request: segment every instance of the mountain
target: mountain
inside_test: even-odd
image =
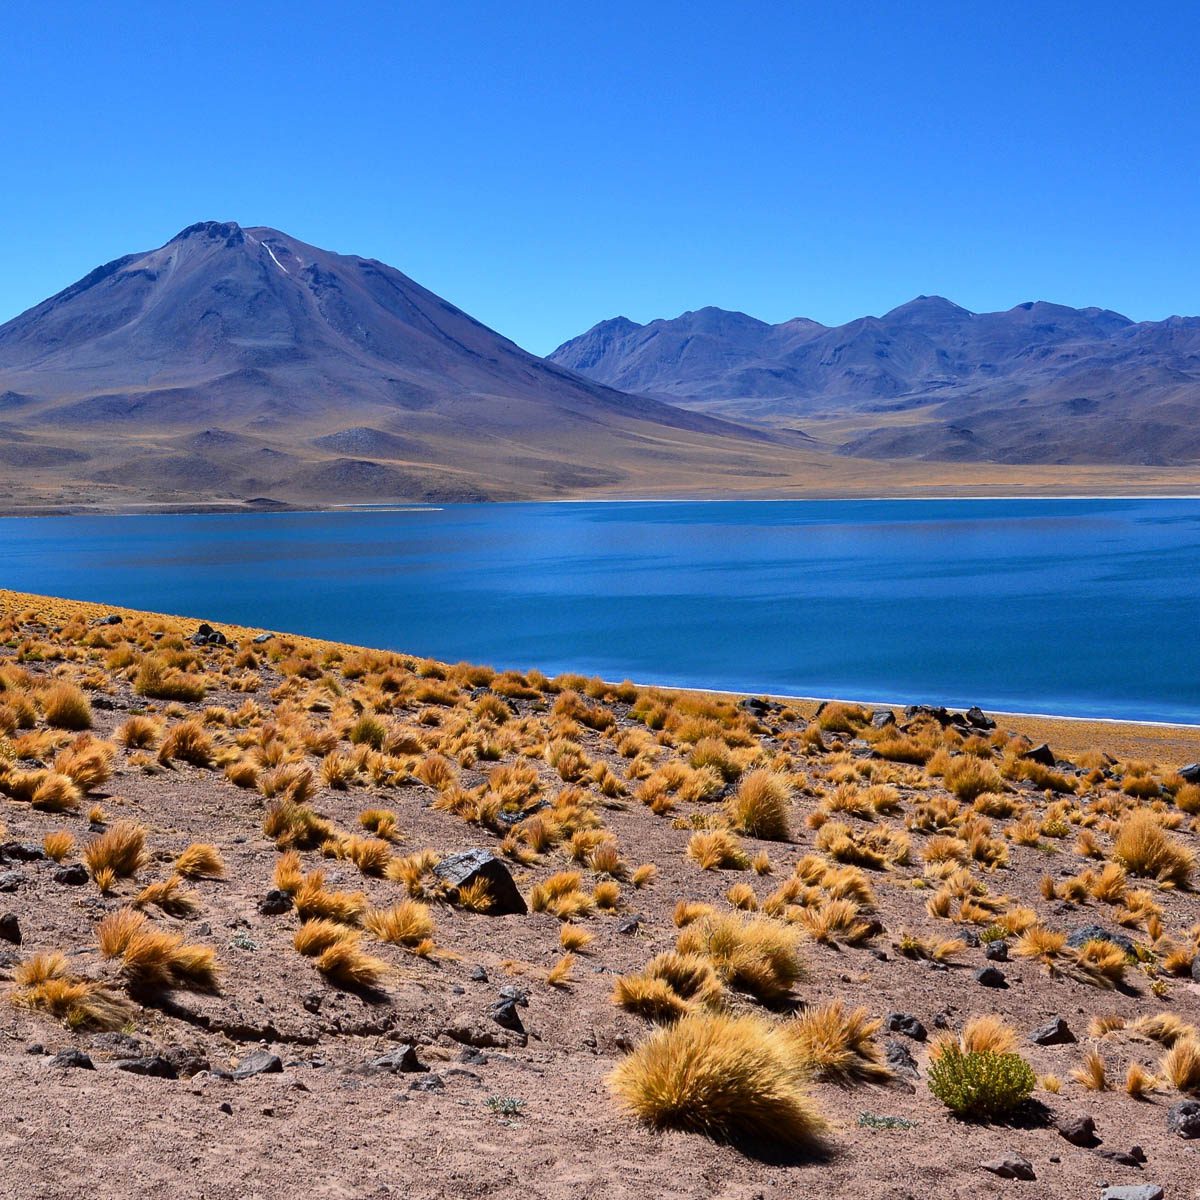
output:
[[[1004,312],[975,313],[937,296],[921,296],[879,317],[864,317],[834,328],[801,318],[773,326],[743,314],[708,308],[640,326],[624,317],[604,322],[556,349],[548,359],[602,383],[736,420],[778,427],[796,424],[844,454],[868,457],[1054,464],[1112,463],[1178,465],[1200,461],[1200,317],[1138,323],[1109,310],[1029,302]]]
[[[778,439],[643,396],[631,396],[535,357],[382,262],[322,250],[275,230],[209,221],[193,225],[156,250],[118,258],[0,327],[0,453],[9,500],[59,494],[172,501],[260,497],[289,502],[348,500],[515,498],[694,476],[760,477],[788,469]]]

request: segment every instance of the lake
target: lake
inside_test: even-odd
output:
[[[297,632],[447,659],[727,690],[913,702],[1135,719],[1200,723],[1200,505],[1198,500],[1075,500],[691,502],[465,505],[428,509],[312,513],[0,519],[0,582],[10,588]]]

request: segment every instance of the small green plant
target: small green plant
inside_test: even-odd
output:
[[[486,1099],[485,1104],[494,1115],[506,1117],[516,1117],[523,1116],[526,1103],[524,1099],[516,1097],[504,1097],[492,1095]]]
[[[1031,1095],[1036,1083],[1035,1074],[1027,1062],[1017,1054],[987,1051],[965,1052],[953,1043],[944,1049],[929,1069],[928,1081],[931,1092],[956,1115],[974,1119],[988,1120],[1008,1115]]]
[[[979,933],[979,939],[982,944],[987,944],[1005,939],[1009,935],[1004,927],[994,923]]]
[[[917,1122],[896,1116],[876,1114],[864,1111],[859,1115],[857,1123],[859,1127],[883,1130],[906,1130],[914,1128]]]

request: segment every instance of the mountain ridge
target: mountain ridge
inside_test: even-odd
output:
[[[1200,459],[1200,439],[1192,428],[1200,422],[1200,318],[1172,317],[1160,322],[1137,322],[1103,307],[1078,308],[1030,300],[1003,312],[974,313],[942,297],[921,295],[885,313],[830,327],[800,316],[771,326],[750,316],[709,307],[642,324],[602,322],[556,349],[548,358],[600,382],[741,421],[772,426],[802,424],[806,431],[833,429],[831,445],[845,455],[1024,463],[1100,463],[1183,464]],[[907,414],[901,428],[886,414]]]

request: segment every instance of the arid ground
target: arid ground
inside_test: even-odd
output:
[[[1177,772],[1200,757],[1198,731],[969,715],[734,699],[471,667],[227,626],[196,637],[202,621],[0,592],[0,1194],[21,1198],[128,1197],[763,1197],[1100,1197],[1103,1185],[1160,1186],[1169,1200],[1197,1195],[1200,1142],[1175,1131],[1200,1088],[1199,786]],[[778,1068],[801,1097],[812,1135],[789,1143],[726,1126],[724,1139],[644,1123],[609,1078],[654,1036],[734,1015],[787,1051]],[[935,1063],[981,1051],[1024,1058],[1036,1079],[1031,1095],[1003,1117],[959,1119],[929,1089]],[[697,1099],[675,1124],[712,1124],[713,1109]],[[1032,1180],[995,1173],[1008,1155],[1026,1159]]]

